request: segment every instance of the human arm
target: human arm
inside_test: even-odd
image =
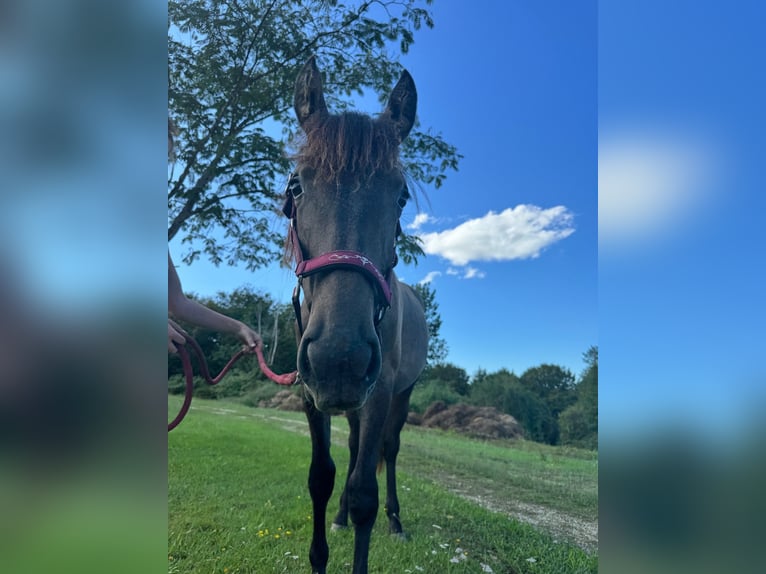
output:
[[[228,333],[236,336],[252,351],[262,343],[260,335],[251,328],[242,322],[217,312],[186,296],[183,292],[181,283],[169,253],[168,254],[168,303],[169,313],[175,318],[195,325],[204,328],[224,333]],[[178,332],[176,325],[169,320],[169,350],[174,342],[182,344],[178,337],[183,338],[183,334]],[[172,336],[171,329],[175,332]]]

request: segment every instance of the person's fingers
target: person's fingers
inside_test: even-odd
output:
[[[188,335],[184,329],[174,321],[169,318],[168,319],[169,330],[172,328],[175,332],[179,334],[179,336],[186,337],[188,337]],[[181,343],[185,343],[185,338],[183,342]]]
[[[178,350],[176,345],[182,345],[186,343],[186,339],[183,334],[182,329],[180,332],[176,329],[177,325],[175,325],[172,321],[168,320],[168,348],[169,352],[176,354]]]

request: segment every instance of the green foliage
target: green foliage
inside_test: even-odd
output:
[[[203,304],[217,311],[250,325],[260,333],[264,342],[264,355],[273,372],[282,373],[295,371],[297,348],[294,327],[294,317],[291,305],[278,305],[267,295],[255,292],[249,287],[241,287],[228,294],[220,292],[214,299],[199,299]],[[239,396],[249,391],[255,384],[264,384],[265,379],[260,370],[255,356],[245,356],[239,360],[219,384],[212,388],[195,378],[195,393],[211,398]],[[189,325],[182,325],[200,346],[205,356],[211,376],[216,376],[231,358],[242,346],[238,338]],[[168,361],[168,374],[173,383],[170,392],[183,392],[182,367],[179,357],[172,355]],[[191,357],[195,375],[201,374],[195,358]]]
[[[170,375],[168,381],[168,390],[169,394],[183,394],[185,391],[185,377],[181,374]]]
[[[582,376],[577,388],[578,398],[578,402],[583,404],[585,408],[594,414],[596,419],[598,415],[598,347],[593,346],[584,354],[584,358],[588,366]]]
[[[562,412],[559,418],[562,444],[566,444],[588,448],[597,448],[598,444],[598,348],[593,345],[584,355],[587,366],[577,386],[576,392],[577,398],[574,404]]]
[[[593,347],[583,355],[589,366],[577,382],[571,372],[557,365],[545,364],[528,369],[520,377],[503,369],[491,374],[481,370],[474,376],[470,386],[470,400],[473,404],[493,406],[517,419],[524,429],[526,439],[553,445],[560,444],[597,449],[598,402],[597,373],[597,348]]]
[[[504,369],[488,375],[485,371],[480,371],[475,375],[471,385],[470,398],[471,403],[482,406],[492,406],[512,416],[521,424],[524,429],[525,439],[552,444],[556,444],[558,437],[558,431],[556,420],[546,402],[525,386],[515,374]]]
[[[428,379],[416,384],[410,399],[410,410],[414,411],[421,414],[433,403],[437,401],[442,401],[448,406],[461,402],[464,398],[437,379]]]
[[[436,293],[429,283],[421,283],[414,286],[424,305],[429,337],[428,352],[427,360],[429,365],[433,366],[444,362],[448,354],[448,348],[446,342],[440,335],[442,320],[438,310],[438,305],[436,301]]]
[[[596,449],[598,445],[597,424],[597,419],[594,421],[592,414],[582,405],[578,403],[566,409],[559,417],[559,423],[561,439],[561,443],[567,445],[576,446],[581,448]]]
[[[242,404],[252,407],[258,407],[261,401],[268,400],[272,398],[280,391],[285,388],[269,382],[256,386],[241,396],[239,400]]]
[[[576,399],[575,382],[575,377],[570,371],[557,365],[547,364],[542,365],[528,369],[520,377],[521,384],[541,399],[546,402],[553,416],[557,417],[563,410],[574,403]]]
[[[169,1],[168,8],[169,110],[179,129],[174,169],[169,182],[169,240],[183,231],[183,243],[200,247],[182,255],[187,264],[204,255],[215,263],[244,263],[251,271],[282,256],[282,233],[273,226],[273,211],[281,202],[280,192],[291,166],[283,141],[292,137],[297,128],[292,109],[294,81],[301,66],[311,54],[317,54],[324,77],[325,96],[330,107],[340,111],[349,105],[348,98],[369,89],[385,97],[402,72],[395,53],[406,53],[423,27],[434,27],[428,0],[398,0],[339,2],[323,0],[256,0],[244,3],[230,0]],[[449,170],[456,170],[461,155],[438,134],[416,128],[402,147],[402,159],[409,177],[418,183],[439,188]],[[404,237],[399,243],[400,257],[408,262],[423,253],[414,237]]]
[[[213,393],[216,398],[233,397],[239,397],[259,387],[267,386],[270,387],[277,386],[262,376],[259,369],[247,372],[243,371],[231,372],[224,377],[218,384],[212,387]]]
[[[402,261],[406,264],[417,264],[417,258],[425,255],[425,254],[422,248],[422,240],[416,235],[409,235],[403,232],[396,237],[396,249]]]
[[[426,381],[433,381],[438,383],[460,396],[466,396],[469,391],[469,376],[465,370],[451,363],[440,363],[427,367],[421,376],[421,380]]]

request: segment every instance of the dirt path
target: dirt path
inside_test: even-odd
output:
[[[595,552],[598,548],[598,522],[585,520],[547,507],[507,499],[499,496],[480,481],[471,481],[469,477],[426,473],[419,477],[434,481],[446,490],[493,512],[500,513],[512,518],[531,525],[537,529],[548,533],[556,539],[565,541],[576,545],[588,552]],[[282,429],[309,436],[307,421],[293,419],[279,415],[279,411],[274,411],[274,415],[255,412],[244,414],[235,410],[204,405],[196,408],[225,416],[251,417],[277,423]],[[332,424],[333,444],[345,447],[347,443],[348,429],[344,424]]]
[[[538,505],[498,497],[497,494],[478,482],[472,482],[464,476],[459,479],[453,476],[446,476],[441,479],[432,476],[426,477],[434,480],[448,491],[493,512],[504,514],[512,518],[531,525],[537,529],[548,533],[556,540],[563,540],[576,545],[590,553],[597,551],[598,547],[598,521],[590,521],[553,509]]]

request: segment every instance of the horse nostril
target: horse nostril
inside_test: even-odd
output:
[[[305,380],[346,382],[350,383],[376,379],[379,374],[381,366],[381,349],[377,339],[351,337],[352,333],[345,333],[334,331],[318,337],[304,335],[299,345],[298,360],[298,369]]]
[[[297,358],[297,367],[299,372],[304,379],[308,378],[310,375],[311,365],[309,359],[309,347],[312,341],[309,337],[304,336],[299,343]]]
[[[371,354],[366,375],[366,377],[371,383],[377,380],[380,374],[382,366],[382,357],[380,348],[376,340],[376,344],[370,344]]]
[[[307,345],[306,358],[311,371],[321,379],[339,378],[344,379],[361,379],[366,375],[373,357],[372,349],[367,344],[345,344],[331,340],[316,340]]]

